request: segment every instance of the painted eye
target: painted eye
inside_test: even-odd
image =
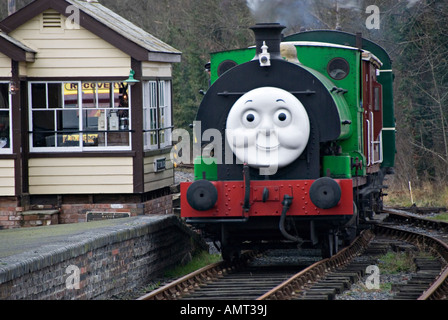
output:
[[[251,123],[254,122],[255,118],[255,115],[254,115],[250,113],[250,115],[249,113],[246,117],[246,120]]]
[[[254,110],[248,110],[243,114],[242,119],[242,125],[248,128],[255,128],[258,124],[260,120],[260,117],[258,113]]]
[[[278,119],[283,122],[284,121],[288,120],[287,119],[287,115],[285,113],[281,113],[278,115]]]
[[[280,109],[275,112],[274,119],[274,123],[279,126],[282,127],[288,126],[292,119],[291,114],[288,110],[284,109]]]

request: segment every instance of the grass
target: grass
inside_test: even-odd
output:
[[[191,261],[184,266],[180,265],[168,270],[165,272],[164,276],[168,278],[178,278],[188,274],[197,270],[207,265],[217,262],[221,260],[221,255],[217,254],[210,254],[207,252],[203,251],[193,256]]]
[[[432,219],[441,221],[448,222],[448,213],[442,213],[436,216],[428,217],[428,219]]]
[[[390,251],[378,259],[380,269],[382,274],[397,274],[401,272],[415,272],[415,266],[414,262],[415,254],[407,252],[392,252]]]
[[[448,186],[442,185],[435,183],[423,183],[418,186],[412,186],[412,201],[419,207],[444,207],[448,206]],[[384,199],[386,205],[391,206],[399,206],[408,207],[412,205],[411,197],[411,193],[408,186],[396,186],[392,185],[385,192],[389,194]]]
[[[148,283],[145,285],[134,289],[124,293],[118,296],[119,299],[124,300],[134,300],[139,297],[150,292],[159,288],[167,281],[181,277],[211,263],[217,262],[221,260],[221,255],[211,255],[203,251],[193,256],[192,260],[187,264],[183,266],[178,266],[169,270],[165,272],[163,282],[159,281],[159,280]]]
[[[396,275],[402,273],[411,273],[416,271],[416,266],[413,260],[417,257],[425,257],[427,256],[426,252],[414,251],[406,251],[402,252],[388,251],[387,253],[378,258],[378,266],[380,270],[380,275]],[[362,284],[360,286],[362,291],[368,292],[373,291],[378,292],[391,293],[393,286],[393,282],[386,282],[381,279],[379,289],[368,289],[366,285]]]
[[[414,202],[417,207],[444,207],[448,208],[448,186],[435,183],[422,183],[421,186],[413,187],[412,192]],[[409,188],[403,187],[392,186],[385,191],[389,194],[383,198],[385,206],[394,207],[408,207],[412,206],[410,192]],[[448,212],[443,212],[434,216],[422,216],[425,218],[448,222]]]

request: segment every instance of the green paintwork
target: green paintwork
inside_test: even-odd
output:
[[[211,71],[210,69],[211,75],[211,85],[217,80],[218,76],[218,67],[223,61],[230,60],[235,61],[238,65],[252,60],[255,55],[255,48],[248,48],[244,49],[240,49],[228,51],[216,52],[211,54]]]
[[[200,156],[199,156],[194,159],[194,167],[195,181],[204,179],[204,175],[206,180],[213,181],[217,181],[217,159],[215,158],[204,158]]]
[[[377,80],[382,85],[383,97],[383,127],[387,129],[383,131],[383,162],[382,167],[394,167],[396,150],[395,141],[395,117],[394,112],[393,83],[392,62],[386,51],[379,45],[363,37],[362,42],[362,48],[374,54],[383,64],[381,68],[381,73]],[[314,30],[295,34],[285,37],[283,41],[312,41],[337,44],[356,47],[356,35],[339,31],[325,30]]]
[[[324,156],[322,162],[322,176],[329,176],[336,179],[348,179],[352,178],[351,169],[350,170],[351,164],[351,160],[350,156]]]
[[[353,125],[343,125],[342,123],[345,121],[352,121],[352,116],[350,111],[349,106],[343,94],[334,92],[331,95],[337,106],[341,123],[341,133],[338,140],[344,140],[349,139],[352,135],[352,131]],[[336,85],[332,82],[324,75],[315,69],[307,67],[303,65],[301,66],[314,75],[327,89],[329,92]]]
[[[346,118],[351,120],[353,124],[343,126],[343,128],[351,128],[351,134],[343,137],[344,139],[338,142],[342,149],[342,156],[348,155],[354,159],[358,158],[364,165],[366,162],[362,150],[362,114],[363,110],[358,103],[361,101],[360,89],[361,77],[361,54],[358,50],[351,48],[344,48],[324,46],[296,45],[299,61],[304,65],[326,76],[324,80],[320,79],[330,91],[333,86],[349,91],[345,95],[338,94],[334,94],[339,109],[348,109],[350,116]],[[344,58],[348,63],[350,67],[349,73],[346,78],[339,80],[332,79],[327,72],[328,63],[335,57]],[[358,170],[358,175],[365,175],[365,165],[362,170]],[[351,174],[356,175],[355,168]]]
[[[325,157],[322,172],[324,176],[329,169],[332,175],[349,176],[366,175],[366,159],[363,154],[362,125],[362,117],[363,111],[361,103],[362,99],[362,63],[361,51],[356,48],[356,35],[337,31],[312,31],[295,34],[284,38],[282,42],[295,42],[298,58],[301,66],[310,72],[325,85],[330,92],[334,86],[348,91],[344,94],[335,92],[331,93],[339,111],[341,122],[341,134],[337,143],[342,151],[340,155]],[[395,159],[395,124],[393,98],[393,75],[391,69],[391,61],[385,50],[369,40],[363,39],[362,45],[364,50],[369,51],[382,61],[383,65],[377,81],[383,85],[383,123],[385,130],[383,130],[383,167],[393,167]],[[211,85],[218,79],[218,64],[230,59],[239,65],[252,60],[255,55],[255,47],[211,53]],[[340,80],[331,79],[327,71],[328,63],[335,57],[345,58],[350,67],[348,76]],[[361,169],[351,169],[351,162],[355,163],[358,159],[363,164]],[[351,125],[342,125],[343,120],[351,120]],[[340,46],[328,46],[323,43],[335,44]],[[317,42],[315,45],[306,42]]]

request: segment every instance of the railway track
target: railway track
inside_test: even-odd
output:
[[[352,284],[368,276],[368,268],[377,264],[378,257],[394,247],[395,250],[426,250],[432,252],[437,258],[420,258],[415,261],[417,272],[406,284],[395,286],[395,299],[417,299],[421,300],[432,299],[447,299],[448,289],[448,270],[447,266],[448,256],[448,240],[446,236],[446,224],[432,223],[398,212],[388,211],[389,217],[384,223],[378,223],[370,230],[363,231],[350,247],[345,248],[331,258],[308,263],[284,266],[258,266],[252,262],[257,259],[255,253],[246,253],[237,263],[230,265],[224,261],[199,270],[138,299],[141,300],[192,300],[196,299],[217,300],[250,300],[335,299],[336,295],[348,290]],[[422,228],[428,232],[432,235],[422,234]]]
[[[193,300],[254,300],[261,295],[289,278],[300,270],[310,265],[312,261],[320,260],[320,256],[308,255],[300,261],[297,260],[297,252],[292,258],[295,262],[285,262],[283,256],[281,261],[274,265],[272,263],[272,256],[268,265],[264,260],[266,256],[252,252],[246,252],[240,259],[232,263],[223,261],[210,265],[177,280],[144,296],[139,298],[139,300],[180,300],[184,299]]]
[[[376,233],[389,238],[398,239],[414,245],[420,250],[426,250],[431,252],[437,259],[431,257],[429,258],[416,259],[417,273],[408,283],[401,288],[395,298],[403,300],[406,299],[429,300],[434,300],[447,299],[448,288],[446,285],[448,280],[446,275],[448,256],[448,245],[442,241],[434,237],[423,234],[419,232],[404,229],[400,226],[391,227],[385,226],[376,226]]]
[[[401,210],[387,209],[388,217],[387,221],[394,223],[400,223],[387,231],[390,236],[400,236],[405,237],[406,241],[410,242],[420,247],[427,248],[443,261],[442,271],[435,278],[430,287],[423,292],[418,298],[418,300],[448,300],[448,223],[444,222],[408,214],[407,212]],[[430,269],[426,266],[422,265],[421,270]],[[427,265],[435,262],[433,261],[426,262]]]
[[[297,274],[297,271],[303,269],[304,278],[307,281],[314,281],[320,274],[328,269],[332,269],[337,268],[356,255],[368,244],[369,240],[372,236],[371,232],[364,232],[351,246],[344,249],[338,254],[329,259],[321,260],[313,264],[304,262],[293,265],[267,266],[252,264],[248,263],[255,258],[253,254],[245,256],[236,263],[229,266],[226,262],[222,262],[214,264],[197,271],[159,289],[139,298],[139,300],[208,299],[224,300],[229,299],[251,299],[255,300],[261,298],[264,294]]]
[[[209,284],[202,286],[187,296],[182,299],[190,300],[254,300],[267,291],[286,280],[297,272],[297,268],[259,267],[246,267],[233,273],[220,278]]]
[[[262,299],[283,299],[287,298],[308,299],[332,299],[337,294],[347,288],[354,278],[358,280],[362,279],[368,266],[373,266],[377,263],[374,256],[386,252],[391,244],[397,247],[403,247],[408,250],[413,246],[415,250],[429,250],[440,259],[428,258],[415,259],[417,273],[406,284],[393,288],[398,292],[394,295],[394,299],[404,300],[411,299],[425,300],[434,299],[447,299],[448,289],[447,278],[448,272],[447,263],[448,259],[447,232],[447,223],[412,216],[393,210],[388,210],[389,216],[387,222],[375,225],[374,229],[375,237],[361,258],[355,259],[345,267],[323,275],[321,279],[305,287],[302,280],[294,285],[294,294],[291,289],[284,288],[292,285],[284,283],[265,295]],[[428,227],[430,232],[438,237],[428,235]],[[391,239],[398,242],[392,243]]]

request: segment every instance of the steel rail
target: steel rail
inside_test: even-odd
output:
[[[193,290],[202,283],[218,277],[228,272],[230,272],[238,268],[248,260],[255,256],[255,252],[245,252],[237,262],[231,264],[226,261],[222,261],[206,266],[176,280],[145,295],[138,298],[137,300],[174,300],[185,294],[189,291]]]
[[[389,226],[379,225],[375,225],[375,233],[384,235],[408,242],[409,242],[415,245],[430,249],[437,254],[448,264],[448,245],[444,242],[436,238],[429,236],[405,230],[397,229]],[[448,265],[445,268],[435,280],[431,286],[417,299],[419,300],[436,300],[447,299],[448,293]]]
[[[417,300],[447,300],[448,298],[448,267],[446,267],[436,281],[432,284],[430,288],[423,293]]]
[[[355,239],[351,245],[345,248],[333,257],[319,261],[295,275],[265,294],[259,297],[257,300],[284,300],[293,296],[308,285],[314,283],[325,274],[348,264],[354,257],[362,252],[376,235],[383,235],[411,243],[417,246],[422,246],[426,248],[430,248],[448,263],[448,245],[439,239],[421,234],[380,224],[375,224],[372,230],[365,230]],[[252,253],[246,253],[238,264],[230,264],[222,261],[200,269],[150,293],[139,298],[138,300],[170,300],[177,299],[190,291],[193,291],[203,283],[223,275],[228,272],[236,269],[249,259],[255,255]],[[447,299],[448,291],[448,265],[441,273],[431,286],[417,300],[436,299],[434,300]],[[405,219],[407,220],[416,219],[414,216],[407,216],[402,213],[394,213],[393,218],[403,221]],[[416,218],[420,220],[423,218]]]
[[[374,237],[374,234],[369,230],[364,230],[352,243],[351,245],[345,248],[332,257],[319,261],[307,268],[303,270],[281,284],[265,294],[256,299],[259,300],[284,300],[294,296],[296,291],[303,289],[305,285],[317,281],[321,276],[330,271],[347,264],[357,255],[363,251]]]
[[[412,223],[422,227],[448,231],[448,223],[443,221],[425,218],[407,214],[405,211],[397,209],[388,208],[383,211],[388,214],[388,220],[391,220],[401,222],[412,222]]]
[[[436,238],[404,230],[382,225],[375,225],[373,232],[366,230],[349,246],[336,255],[329,259],[322,260],[305,269],[256,300],[265,300],[269,299],[276,300],[283,300],[292,297],[298,291],[304,288],[307,284],[315,282],[320,277],[327,272],[335,269],[346,264],[367,245],[372,240],[375,235],[383,235],[411,243],[415,245],[430,248],[448,263],[448,245]],[[436,299],[446,299],[448,292],[448,268],[447,266],[432,285],[418,298],[419,300]]]
[[[137,299],[138,300],[173,300],[179,297],[182,293],[190,290],[197,286],[198,281],[203,281],[210,277],[214,277],[219,274],[224,272],[224,261],[221,261],[208,266],[202,268],[198,270],[164,286],[153,291]]]

